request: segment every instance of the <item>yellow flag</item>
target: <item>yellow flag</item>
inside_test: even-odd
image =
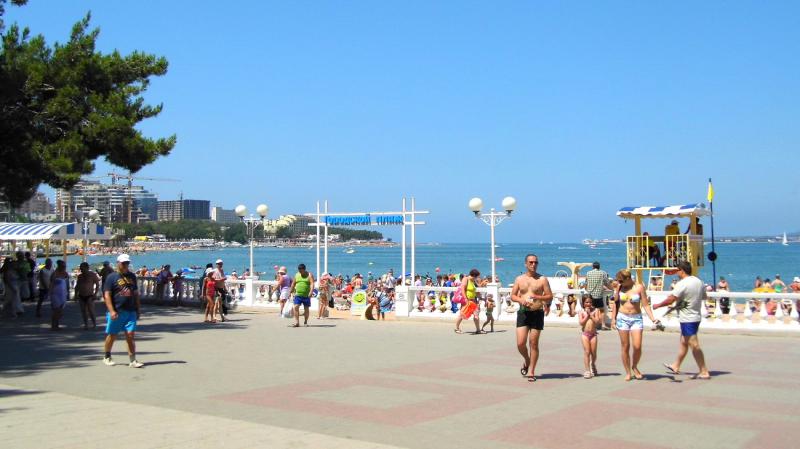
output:
[[[712,202],[714,197],[714,190],[711,182],[709,179],[708,187],[707,198],[709,202]]]

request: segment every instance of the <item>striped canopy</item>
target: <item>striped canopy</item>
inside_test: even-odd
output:
[[[83,239],[83,225],[80,223],[0,223],[0,240],[74,240]],[[90,240],[111,240],[113,236],[104,226],[94,223],[89,223],[87,238]]]
[[[670,206],[662,206],[624,207],[617,211],[616,215],[624,219],[641,218],[672,218],[696,216],[701,216],[712,215],[703,203],[694,203],[692,204]]]

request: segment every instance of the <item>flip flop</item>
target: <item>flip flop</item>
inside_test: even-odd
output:
[[[462,334],[463,332],[459,329],[454,329],[454,332],[457,334]]]
[[[665,362],[664,361],[663,365],[668,372],[669,373],[675,375],[677,375],[682,374],[678,371],[674,370],[671,365]]]
[[[520,369],[520,373],[523,377],[527,377],[528,367],[529,366],[524,366]]]
[[[691,379],[696,380],[710,380],[711,378],[711,376],[700,376],[699,374],[691,377]]]
[[[537,379],[535,375],[530,375],[532,376],[526,376],[528,382],[531,383],[536,382]]]

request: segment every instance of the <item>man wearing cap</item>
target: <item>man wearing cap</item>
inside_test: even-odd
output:
[[[222,259],[217,259],[215,263],[216,267],[213,271],[211,275],[212,280],[215,282],[215,288],[221,308],[221,320],[225,322],[225,316],[228,312],[227,303],[227,292],[225,286],[226,276],[223,269],[223,263]]]
[[[292,283],[291,278],[287,274],[287,269],[285,266],[281,266],[278,271],[276,279],[278,283],[279,292],[280,316],[282,316],[285,305],[288,299],[290,294],[290,290]]]
[[[305,264],[298,264],[298,273],[296,273],[291,285],[290,293],[295,293],[293,302],[295,323],[292,327],[299,327],[299,310],[301,304],[304,308],[304,326],[308,326],[307,322],[309,317],[310,299],[311,294],[314,284],[314,279],[311,273],[307,272]]]
[[[107,309],[106,337],[104,347],[104,364],[110,366],[115,364],[111,357],[112,347],[117,334],[124,330],[129,353],[129,366],[133,368],[140,368],[145,365],[136,359],[135,336],[136,325],[140,314],[140,303],[136,275],[129,271],[130,257],[126,254],[120,254],[117,259],[117,271],[108,276],[103,287],[104,299]]]
[[[606,312],[605,309],[605,299],[606,291],[611,289],[608,273],[600,269],[600,263],[596,260],[592,265],[592,270],[588,271],[586,275],[586,289],[592,300],[594,311],[593,319],[601,323],[600,330],[609,330],[605,323]]]

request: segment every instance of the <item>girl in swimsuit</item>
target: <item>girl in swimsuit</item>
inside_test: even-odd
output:
[[[591,296],[586,295],[583,300],[583,309],[579,314],[579,323],[581,327],[581,337],[584,354],[584,360],[585,372],[583,376],[585,379],[589,379],[597,374],[596,362],[597,358],[597,345],[598,341],[597,334],[597,329],[600,325],[600,319],[594,312]]]
[[[619,334],[622,353],[622,360],[626,373],[625,381],[630,381],[632,377],[642,380],[643,376],[638,368],[638,364],[642,353],[642,340],[643,330],[642,307],[652,322],[657,325],[661,322],[655,319],[647,297],[644,285],[633,280],[630,270],[622,269],[616,275],[617,285],[614,296],[615,305],[612,320],[612,328],[617,329]]]

